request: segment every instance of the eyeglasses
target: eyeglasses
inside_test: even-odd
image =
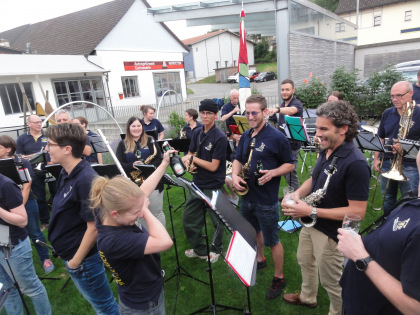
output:
[[[398,99],[400,99],[408,93],[410,91],[407,91],[407,92],[403,94],[391,95],[390,94],[390,98],[391,100],[395,98]]]
[[[214,112],[200,111],[200,115],[205,116],[210,116],[216,114]]]
[[[30,120],[31,125],[32,124],[42,124],[42,121],[31,122]]]
[[[67,145],[54,144],[54,143],[47,142],[46,147],[49,147],[50,148],[55,146],[64,147]]]
[[[255,117],[256,116],[263,111],[255,112],[257,111],[253,111],[251,112],[245,112],[245,116],[247,117],[251,116],[251,115]]]

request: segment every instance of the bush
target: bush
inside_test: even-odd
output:
[[[184,118],[175,111],[172,111],[169,116],[168,123],[168,124],[174,128],[175,129],[170,130],[169,133],[168,137],[172,138],[176,138],[179,136],[180,132],[180,131],[185,124]]]
[[[303,103],[304,107],[309,108],[316,108],[321,104],[325,102],[327,89],[324,83],[317,77],[313,77],[312,73],[309,74],[309,79],[305,79],[304,82],[305,84],[295,89],[295,93],[296,97]]]
[[[358,78],[359,69],[355,69],[352,71],[347,72],[344,67],[340,67],[333,72],[331,85],[330,87],[331,91],[338,91],[342,93],[346,101],[348,101],[353,105],[357,105],[361,103],[361,98],[365,91],[362,85],[360,85]]]

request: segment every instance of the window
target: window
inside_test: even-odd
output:
[[[233,65],[235,68],[236,64],[236,60],[233,60]]]
[[[196,47],[196,52],[198,52],[198,47]]]
[[[130,77],[122,77],[122,84],[124,97],[128,98],[132,97],[136,97],[139,96],[138,88],[137,77],[136,76],[132,76]]]
[[[411,10],[409,11],[405,11],[405,17],[404,21],[411,21],[412,17],[412,12]]]
[[[77,78],[70,78],[72,79],[58,80],[53,80],[53,84],[55,91],[57,102],[59,106],[74,101],[86,101],[94,103],[103,106],[105,106],[104,92],[103,91],[102,80],[99,78],[85,78],[81,79]],[[88,103],[85,107],[91,107]]]
[[[164,98],[162,101],[161,105],[167,105],[174,104],[182,102],[182,94],[181,87],[180,72],[165,72],[163,73],[155,73],[153,74],[155,89],[157,103],[159,103],[160,97]],[[166,91],[171,90],[168,92]],[[175,91],[176,93],[172,92]]]
[[[0,98],[6,115],[14,114],[23,112],[23,96],[20,88],[18,83],[11,83],[9,84],[0,84]],[[31,83],[22,83],[27,97],[32,109],[36,108],[35,107]]]
[[[344,32],[345,30],[345,24],[343,23],[336,23],[335,33],[336,31],[336,33],[340,32]]]
[[[374,26],[380,26],[381,24],[381,16],[374,16]]]
[[[219,61],[216,61],[216,69],[220,68],[219,67]]]
[[[228,61],[225,61],[225,67],[228,67]]]

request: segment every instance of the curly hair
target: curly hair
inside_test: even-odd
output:
[[[331,120],[335,127],[339,128],[346,125],[348,126],[348,131],[346,132],[346,136],[345,141],[350,141],[357,136],[358,132],[359,123],[359,119],[352,105],[345,101],[340,100],[338,101],[333,101],[327,102],[319,106],[316,111],[316,115],[319,116],[331,119]]]

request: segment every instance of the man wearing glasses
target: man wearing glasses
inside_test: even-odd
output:
[[[23,158],[30,159],[36,154],[44,150],[47,143],[47,139],[44,135],[42,129],[42,120],[36,115],[30,115],[27,119],[27,124],[29,128],[29,131],[19,136],[17,140],[17,146],[16,153],[21,154]],[[34,175],[32,183],[32,190],[36,197],[39,210],[41,225],[41,231],[48,227],[50,217],[49,210],[46,198],[45,182],[46,174],[44,170],[40,170],[34,169]],[[55,193],[55,189],[54,185],[49,185],[50,188],[51,200]]]
[[[394,106],[385,110],[382,117],[378,132],[381,141],[385,144],[385,138],[387,142],[386,152],[381,167],[380,162],[380,153],[375,151],[374,158],[374,167],[375,171],[386,172],[390,170],[393,161],[397,154],[403,154],[400,144],[398,142],[398,135],[400,128],[400,121],[403,110],[403,106],[412,102],[413,89],[411,84],[406,81],[401,81],[394,84],[391,90],[391,100]],[[408,179],[407,181],[398,181],[381,176],[381,190],[384,197],[384,203],[383,207],[385,212],[390,209],[396,202],[399,188],[403,198],[418,194],[418,186],[419,176],[415,159],[402,158],[402,170],[404,174]],[[418,141],[420,138],[420,108],[416,105],[412,117],[413,122],[406,138]]]
[[[270,126],[264,118],[268,115],[267,100],[261,95],[252,95],[247,98],[245,106],[246,110],[245,114],[251,127],[242,134],[237,149],[232,172],[233,186],[238,191],[244,191],[244,184],[248,184],[249,190],[241,199],[241,213],[252,225],[256,231],[258,251],[257,256],[257,269],[263,269],[267,266],[264,255],[264,245],[270,247],[274,266],[274,277],[266,295],[266,299],[273,299],[280,295],[285,285],[283,270],[284,250],[278,238],[279,205],[278,194],[281,176],[290,172],[294,169],[292,153],[288,140],[283,133]],[[237,175],[250,158],[252,149],[252,155],[249,164],[249,179],[246,181]],[[262,166],[261,177],[257,179],[255,175],[257,171],[257,164],[261,160]],[[254,149],[250,146],[254,141]]]
[[[226,170],[226,160],[227,138],[223,131],[216,127],[215,122],[217,116],[218,108],[217,103],[210,99],[205,99],[200,102],[199,111],[203,126],[199,128],[195,128],[192,136],[188,154],[181,158],[187,167],[194,162],[196,172],[193,176],[193,182],[205,195],[211,199],[213,190],[220,190],[223,186],[225,182]],[[185,255],[191,258],[196,257],[202,259],[207,259],[208,255],[206,245],[202,237],[205,220],[206,210],[209,208],[202,198],[189,194],[186,201],[183,213],[183,222],[184,230],[192,248],[185,251]],[[211,263],[216,262],[222,249],[222,241],[223,233],[219,233],[215,241],[209,254]],[[220,220],[213,211],[209,211],[210,217],[215,227],[219,224]]]

